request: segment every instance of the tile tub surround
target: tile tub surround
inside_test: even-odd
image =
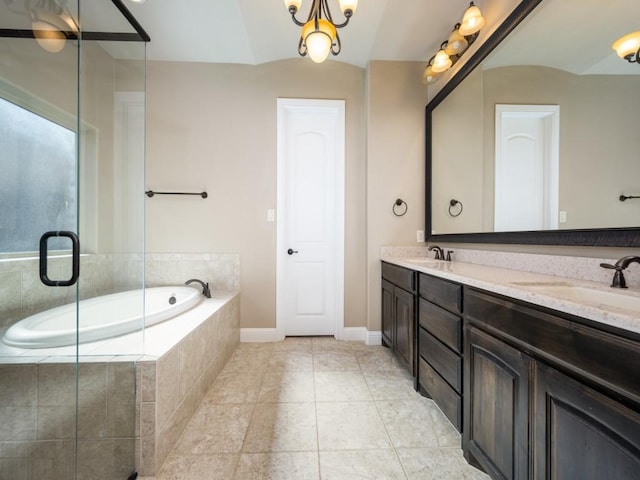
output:
[[[380,260],[466,285],[552,309],[625,330],[634,334],[640,334],[640,322],[636,312],[619,307],[601,305],[595,303],[582,302],[563,297],[562,292],[538,291],[534,286],[542,284],[562,284],[567,283],[609,293],[612,289],[605,284],[543,274],[456,261],[449,262],[441,261],[433,261],[428,264],[422,263],[415,257],[404,257],[386,256]],[[640,297],[640,288],[629,288],[616,293],[633,297]],[[532,288],[526,288],[528,283]]]
[[[138,480],[262,480],[267,479],[290,480],[351,480],[357,478],[396,480],[455,479],[466,480],[488,480],[488,476],[467,464],[462,455],[459,435],[433,402],[415,392],[411,378],[385,347],[336,340],[328,337],[299,337],[271,343],[240,343],[204,399],[162,468],[155,477],[142,477]]]
[[[147,286],[181,285],[190,278],[198,278],[209,283],[213,291],[227,292],[240,290],[240,254],[226,254],[205,253],[197,254],[81,254],[81,275],[78,285],[80,299],[89,298],[143,287],[143,279]],[[39,280],[39,261],[37,257],[0,259],[0,333],[18,320],[47,309],[74,302],[76,298],[76,287],[52,288],[44,286]],[[48,267],[51,278],[69,278],[71,259],[69,254],[50,258]]]
[[[14,259],[0,259],[0,333],[18,320],[44,310],[69,303],[74,302],[76,297],[76,287],[51,288],[42,284],[39,277],[39,259],[35,257]],[[81,267],[82,277],[78,284],[80,298],[87,298],[112,293],[114,289],[113,274],[115,262],[113,255],[81,255]],[[71,257],[66,255],[49,258],[48,270],[51,278],[70,278]]]
[[[211,299],[205,300],[191,310],[173,319],[151,327],[144,332],[145,357],[141,355],[144,334],[140,332],[80,347],[78,469],[86,474],[78,478],[105,479],[127,478],[136,465],[142,471],[155,472],[190,418],[194,410],[239,342],[239,293],[218,293]],[[53,479],[72,478],[75,423],[75,346],[56,349],[36,350],[11,349],[13,356],[0,358],[0,440],[0,480],[22,478]],[[51,473],[39,474],[43,469]],[[122,372],[130,372],[126,378]]]
[[[145,281],[147,286],[180,285],[189,279],[196,278],[208,282],[213,292],[220,291],[227,292],[240,290],[240,254],[218,254],[210,253],[178,254],[146,253],[145,258]]]
[[[58,480],[73,477],[76,427],[78,432],[77,447],[77,466],[78,478],[90,478],[94,480],[112,480],[118,478],[127,478],[134,466],[135,431],[134,427],[135,403],[135,369],[133,363],[103,362],[81,363],[78,369],[78,415],[76,423],[76,367],[74,363],[42,363],[36,364],[0,364],[0,469],[0,479]]]
[[[140,475],[154,475],[164,462],[200,403],[238,344],[240,337],[240,294],[230,294],[224,305],[193,327],[174,345],[161,352],[151,355],[152,350],[146,349],[147,354],[136,365],[136,405],[138,413],[137,431],[138,435],[136,466]],[[166,341],[167,335],[162,333],[161,338]],[[160,340],[151,343],[161,344]]]

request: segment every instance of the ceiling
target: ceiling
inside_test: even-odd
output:
[[[259,64],[283,59],[298,58],[297,48],[300,30],[292,21],[283,0],[148,0],[144,3],[122,0],[152,38],[147,50],[147,59],[155,60],[224,63]],[[470,1],[464,0],[360,0],[357,9],[348,26],[338,31],[342,42],[342,51],[336,60],[363,67],[373,60],[427,61],[462,16]],[[337,0],[327,0],[335,22],[340,22],[342,17]],[[312,0],[303,0],[298,16],[298,20],[306,20]],[[475,1],[481,8],[483,0]]]

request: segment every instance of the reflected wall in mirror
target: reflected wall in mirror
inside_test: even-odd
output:
[[[640,3],[635,0],[614,0],[606,4],[576,0],[532,0],[521,2],[519,7],[427,107],[427,191],[427,227],[436,240],[499,243],[610,245],[639,245],[640,200],[620,201],[620,195],[640,195],[640,137],[637,133],[640,112],[634,99],[640,86],[640,65],[621,60],[610,46],[616,39],[639,28]],[[456,217],[449,215],[450,200],[454,198],[465,204],[464,212]]]

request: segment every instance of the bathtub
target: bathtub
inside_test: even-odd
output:
[[[127,334],[142,329],[143,323],[147,327],[164,321],[185,312],[199,303],[203,296],[196,288],[185,286],[167,286],[128,291],[97,297],[54,308],[23,319],[13,325],[6,331],[2,340],[6,345],[29,349],[57,347],[75,345],[77,338],[80,343],[87,343]],[[78,310],[79,328],[76,331],[76,314]]]

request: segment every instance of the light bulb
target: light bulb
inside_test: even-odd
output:
[[[465,51],[468,46],[468,42],[465,37],[460,34],[458,28],[455,28],[449,37],[445,50],[448,55],[457,55]]]
[[[422,79],[422,83],[427,85],[435,83],[440,77],[440,74],[433,72],[433,69],[431,65],[428,65],[425,69]]]
[[[480,9],[471,2],[469,8],[465,11],[461,25],[459,29],[460,34],[464,36],[468,36],[472,35],[480,30],[485,24],[485,20],[480,11]]]
[[[451,67],[452,61],[445,51],[441,49],[435,56],[432,66],[433,73],[441,73],[445,71]]]
[[[318,19],[317,24],[317,31],[315,20],[310,20],[303,26],[302,33],[302,37],[308,53],[311,59],[316,63],[321,63],[325,61],[328,56],[336,36],[336,30],[333,24],[324,19]]]

